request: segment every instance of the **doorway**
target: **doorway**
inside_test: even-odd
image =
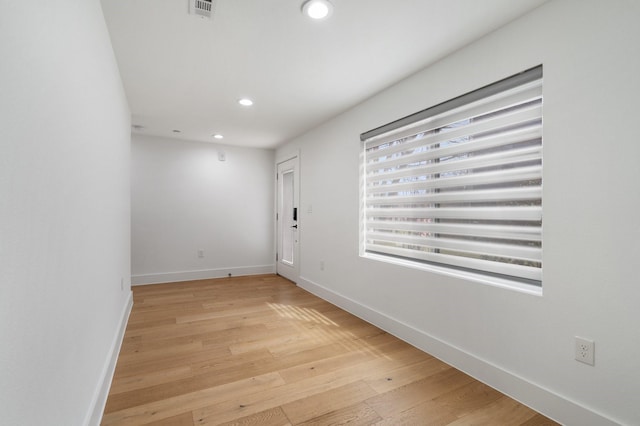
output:
[[[298,205],[299,191],[298,156],[292,158],[277,164],[277,201],[276,224],[277,239],[276,256],[276,273],[292,281],[297,283],[299,274],[299,230],[298,226],[299,212]]]

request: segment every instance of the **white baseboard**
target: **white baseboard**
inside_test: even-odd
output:
[[[87,426],[96,426],[100,425],[114,373],[121,346],[124,336],[129,317],[133,304],[133,295],[130,291],[122,311],[119,326],[112,342],[111,346],[101,377],[101,381],[97,387],[89,410],[86,418],[83,424]]]
[[[140,285],[164,283],[219,278],[228,277],[230,273],[233,276],[241,276],[267,274],[275,273],[275,264],[270,265],[264,265],[240,267],[236,267],[213,269],[185,271],[148,274],[132,275],[131,280],[132,285]]]
[[[299,278],[298,286],[397,337],[488,385],[529,407],[562,424],[581,425],[618,425],[618,423],[577,403],[572,401],[487,361],[479,358],[427,333],[373,309],[303,277]]]

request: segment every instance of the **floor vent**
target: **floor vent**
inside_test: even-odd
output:
[[[215,0],[189,0],[190,6],[189,10],[190,14],[197,15],[202,17],[211,19],[215,10]]]

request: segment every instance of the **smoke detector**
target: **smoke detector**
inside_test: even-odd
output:
[[[193,15],[197,15],[203,18],[211,19],[215,11],[215,4],[216,0],[189,0],[189,13]]]

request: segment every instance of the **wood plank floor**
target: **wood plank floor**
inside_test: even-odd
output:
[[[427,354],[297,287],[279,276],[267,275],[133,287],[134,302],[103,418],[103,425],[258,425],[262,426],[319,425],[552,425],[552,421]]]

